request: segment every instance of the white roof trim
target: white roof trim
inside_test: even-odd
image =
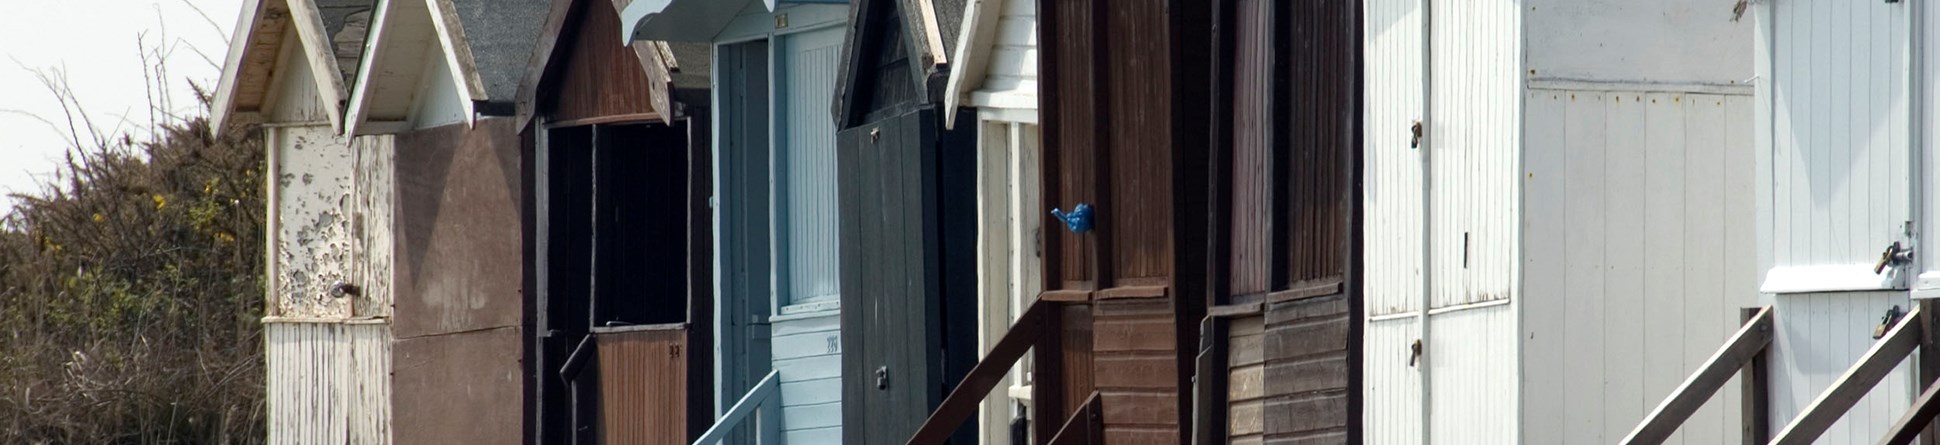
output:
[[[953,129],[957,111],[970,92],[980,87],[987,73],[989,58],[1001,17],[1002,6],[1005,0],[968,0],[961,31],[954,57],[959,63],[952,65],[944,96],[944,122],[946,129]]]
[[[299,48],[311,70],[326,112],[334,129],[343,129],[346,90],[319,13],[311,0],[288,0],[284,3],[291,12],[291,23],[298,33]],[[235,29],[230,40],[230,46],[212,104],[211,120],[212,128],[219,131],[235,116],[236,88],[251,55],[247,52],[253,41],[257,24],[266,10],[278,0],[245,0]],[[276,58],[280,54],[259,54],[253,56]],[[271,73],[272,78],[282,73]],[[274,95],[273,90],[264,93]]]
[[[353,85],[347,110],[348,122],[343,129],[345,134],[351,136],[397,132],[400,127],[389,121],[370,122],[372,83],[388,81],[405,82],[410,85],[407,89],[415,90],[422,76],[407,76],[391,78],[375,78],[375,73],[386,71],[381,65],[385,48],[396,43],[393,28],[398,26],[399,2],[408,2],[420,0],[379,0],[372,22],[360,68]],[[431,32],[452,74],[454,84],[458,86],[467,127],[474,126],[477,118],[476,103],[488,99],[481,76],[478,70],[455,7],[451,0],[424,0],[426,17],[432,28]],[[417,108],[422,97],[412,97],[412,104],[407,110]],[[411,63],[426,63],[421,60]]]

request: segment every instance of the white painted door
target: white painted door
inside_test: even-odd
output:
[[[1515,304],[1519,202],[1521,48],[1519,0],[1371,0],[1367,9],[1366,222],[1367,300],[1365,416],[1369,443],[1512,443],[1516,440],[1518,372]]]
[[[1424,115],[1424,0],[1369,0],[1366,4],[1364,151],[1365,268],[1364,409],[1363,418],[1367,444],[1422,443],[1424,439],[1421,367],[1413,352],[1421,333],[1424,284],[1422,265],[1424,231],[1420,224],[1424,214],[1423,163],[1411,130]]]
[[[1774,293],[1905,289],[1907,278],[1892,267],[1875,272],[1883,251],[1894,242],[1909,244],[1912,230],[1911,131],[1909,126],[1910,6],[1916,2],[1821,0],[1786,0],[1771,3],[1770,68],[1772,187],[1772,264],[1761,285],[1762,292]]]

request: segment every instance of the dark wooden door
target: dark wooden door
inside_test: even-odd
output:
[[[935,186],[923,172],[933,153],[922,149],[926,130],[915,114],[907,114],[846,130],[838,134],[842,219],[841,223],[844,387],[844,409],[859,412],[845,423],[845,441],[852,443],[890,443],[919,426],[925,413],[929,367],[926,351],[939,347],[937,332],[929,328],[936,321],[926,295],[933,295],[936,283],[930,282],[925,269],[936,267],[928,241],[935,235],[927,232],[925,218],[934,216],[929,198]]]
[[[1061,366],[1062,381],[1038,381],[1038,435],[1047,437],[1076,407],[1090,388],[1100,393],[1107,437],[1134,443],[1180,443],[1190,407],[1191,351],[1204,307],[1204,261],[1206,162],[1207,96],[1210,8],[1206,3],[1159,0],[1047,0],[1040,4],[1041,64],[1046,85],[1040,93],[1045,137],[1042,161],[1044,211],[1072,212],[1080,204],[1090,207],[1091,231],[1081,233],[1058,224],[1044,230],[1045,299],[1069,302],[1063,322],[1066,338],[1058,357],[1042,357],[1035,363]]]
[[[1359,3],[1351,0],[1285,3],[1262,0],[1221,0],[1215,112],[1215,246],[1214,313],[1225,315],[1212,330],[1226,336],[1225,365],[1214,370],[1231,379],[1230,388],[1215,384],[1208,390],[1227,395],[1225,412],[1203,418],[1216,421],[1220,440],[1258,440],[1262,437],[1333,441],[1358,438],[1353,427],[1358,337],[1353,315],[1358,304],[1357,245],[1359,98],[1358,81]]]
[[[974,153],[974,143],[939,131],[938,114],[928,107],[841,131],[838,136],[841,220],[844,442],[849,443],[904,443],[975,361],[973,266],[974,220],[968,217],[973,188],[967,155]],[[974,441],[974,431],[966,427],[955,437]]]

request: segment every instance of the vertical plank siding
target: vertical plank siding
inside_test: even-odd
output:
[[[1359,126],[1360,3],[1352,1],[1276,2],[1242,0],[1227,3],[1219,13],[1228,33],[1220,36],[1220,79],[1218,131],[1227,133],[1213,139],[1228,146],[1217,162],[1221,186],[1215,198],[1227,200],[1216,234],[1222,260],[1214,264],[1226,280],[1211,287],[1225,292],[1218,304],[1263,306],[1263,316],[1234,319],[1230,335],[1227,392],[1227,440],[1254,442],[1359,442],[1361,390],[1350,385],[1358,379],[1356,314],[1362,292],[1348,279],[1359,270],[1348,258],[1359,247],[1356,235]]]
[[[1911,303],[1904,292],[1862,292],[1852,293],[1781,294],[1776,297],[1774,310],[1783,317],[1777,325],[1770,360],[1775,368],[1770,376],[1770,415],[1776,426],[1788,423],[1835,381],[1873,345],[1872,331],[1888,308],[1898,306],[1905,310]],[[1914,361],[1908,360],[1897,367],[1821,436],[1819,443],[1861,443],[1877,441],[1910,405],[1916,383]]]
[[[1774,267],[1845,266],[1842,270],[1865,277],[1879,253],[1890,242],[1905,240],[1903,223],[1910,220],[1909,149],[1909,14],[1905,4],[1802,0],[1773,3],[1772,90],[1773,255]]]
[[[551,121],[564,122],[620,116],[633,116],[656,112],[652,107],[652,87],[637,54],[614,37],[620,34],[620,22],[614,1],[579,1],[575,15],[581,18],[577,26],[567,31],[571,36],[561,38],[569,43],[561,46],[567,53],[562,61],[554,61],[559,74],[540,87],[553,93],[540,95],[538,109],[550,114]]]
[[[687,365],[689,354],[687,334],[683,329],[595,333],[598,350],[601,414],[599,429],[604,444],[685,444],[695,432],[687,431]]]
[[[1043,90],[1045,207],[1070,211],[1080,203],[1092,205],[1095,231],[1078,235],[1062,227],[1045,228],[1046,294],[1087,301],[1066,307],[1062,357],[1038,357],[1037,366],[1062,368],[1062,386],[1040,382],[1038,423],[1060,424],[1087,395],[1073,390],[1088,387],[1101,393],[1105,440],[1120,443],[1177,443],[1189,413],[1191,361],[1184,345],[1197,345],[1198,320],[1204,306],[1203,269],[1177,266],[1183,261],[1206,261],[1203,223],[1204,201],[1194,198],[1206,192],[1205,113],[1210,70],[1206,68],[1211,7],[1202,3],[1149,0],[1106,3],[1100,0],[1051,0],[1040,3],[1041,68],[1048,83]],[[1072,344],[1072,336],[1090,337],[1088,344]],[[1047,407],[1061,405],[1065,409],[1052,413]]]
[[[1714,351],[1738,324],[1737,308],[1755,305],[1758,281],[1755,231],[1742,229],[1756,224],[1751,122],[1753,98],[1748,95],[1533,89],[1527,92],[1525,182],[1524,302],[1524,436],[1530,443],[1607,442],[1619,439]],[[1737,388],[1730,384],[1721,396],[1690,419],[1670,443],[1722,443],[1738,441]],[[1604,382],[1588,388],[1578,383],[1587,381]]]
[[[1366,301],[1365,374],[1363,415],[1369,443],[1401,444],[1422,442],[1427,420],[1422,409],[1424,384],[1418,360],[1412,357],[1411,347],[1425,332],[1419,312],[1423,311],[1425,278],[1419,259],[1424,252],[1424,233],[1419,226],[1424,216],[1423,167],[1411,128],[1423,118],[1425,72],[1423,34],[1425,0],[1368,0],[1366,21],[1365,158],[1363,173],[1367,179],[1364,192],[1366,257],[1364,289]]]
[[[268,138],[280,177],[276,178],[272,217],[276,243],[271,259],[274,273],[269,284],[277,299],[269,309],[269,315],[289,317],[347,317],[351,315],[351,299],[330,297],[328,288],[337,281],[352,282],[357,267],[354,254],[364,243],[352,229],[354,207],[350,203],[356,193],[356,179],[359,156],[348,141],[325,125],[270,128]]]
[[[838,219],[836,149],[835,129],[826,116],[830,108],[842,43],[841,29],[828,29],[785,36],[780,39],[777,74],[784,82],[775,93],[777,102],[776,173],[782,177],[777,192],[782,201],[776,202],[785,231],[778,234],[783,243],[786,291],[780,304],[785,305],[817,297],[825,299],[839,294],[838,262],[829,258],[837,251]]]
[[[390,329],[386,324],[296,323],[277,323],[265,324],[268,377],[267,395],[269,444],[341,443],[368,444],[390,444]]]

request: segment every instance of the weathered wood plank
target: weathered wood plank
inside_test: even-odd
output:
[[[1940,385],[1930,385],[1913,403],[1909,410],[1889,428],[1888,433],[1878,444],[1883,445],[1904,445],[1910,443],[1919,436],[1923,429],[1937,417],[1940,417]]]
[[[976,411],[977,405],[1002,380],[1004,376],[1029,349],[1041,341],[1047,318],[1055,316],[1059,303],[1040,301],[1032,304],[1012,327],[943,401],[907,442],[911,444],[941,443]]]
[[[1772,339],[1773,314],[1771,308],[1763,308],[1735,334],[1693,374],[1682,383],[1621,442],[1625,444],[1657,444],[1665,441],[1692,415],[1748,363],[1763,352]]]
[[[1812,443],[1851,408],[1918,346],[1919,328],[1911,321],[1919,319],[1921,310],[1917,309],[1901,317],[1900,321],[1865,353],[1855,365],[1839,378],[1812,403],[1806,406],[1796,418],[1773,438],[1772,445],[1802,445]]]

